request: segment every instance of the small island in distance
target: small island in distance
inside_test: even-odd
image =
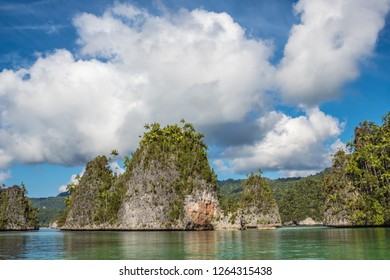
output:
[[[261,177],[261,172],[249,175],[246,180],[232,180],[218,181],[214,172],[210,167],[202,134],[196,132],[192,124],[182,121],[182,125],[170,125],[163,127],[156,123],[145,126],[146,130],[140,142],[140,146],[131,157],[125,157],[126,170],[124,174],[118,175],[109,168],[110,159],[119,155],[115,149],[109,156],[99,156],[88,162],[85,172],[78,182],[68,185],[68,194],[53,198],[32,199],[32,204],[27,200],[24,186],[0,189],[0,230],[26,230],[37,229],[39,223],[44,226],[53,225],[64,230],[214,230],[235,229],[240,230],[248,228],[270,229],[282,226],[318,224],[335,227],[390,226],[390,111],[384,118],[381,126],[365,120],[355,130],[354,140],[347,144],[349,151],[340,150],[333,156],[333,165],[319,174],[302,178],[291,178],[272,180]],[[51,200],[52,206],[47,205],[38,212],[35,208]]]

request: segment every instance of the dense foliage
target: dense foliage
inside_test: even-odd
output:
[[[145,167],[157,161],[161,164],[171,164],[173,159],[176,167],[178,167],[181,179],[187,181],[189,178],[200,177],[208,182],[216,182],[216,175],[209,165],[206,151],[208,148],[203,139],[205,135],[196,132],[193,125],[182,120],[183,126],[175,125],[169,125],[162,127],[157,123],[144,125],[146,130],[140,142],[140,147],[134,154],[132,159],[129,158],[125,159],[125,164],[130,172],[133,165],[138,163],[142,156]]]
[[[269,186],[278,206],[281,217],[282,223],[291,222],[298,222],[308,217],[320,222],[323,220],[322,209],[323,202],[322,179],[328,170],[328,169],[316,175],[302,178],[300,177],[274,179],[274,180],[263,178]],[[245,180],[237,180],[230,179],[222,181],[218,181],[218,187],[220,188],[221,200],[221,205],[225,213],[229,212],[234,212],[239,206],[241,198],[243,194]]]
[[[243,224],[249,223],[252,226],[256,225],[276,224],[280,223],[277,204],[275,200],[269,184],[269,180],[261,177],[261,170],[259,174],[250,174],[246,180],[235,180],[231,179],[218,182],[221,205],[225,215],[231,214],[230,219],[231,223],[239,217]]]
[[[38,228],[37,209],[31,206],[31,201],[26,197],[27,193],[26,189],[23,185],[20,187],[15,185],[15,186],[8,188],[0,188],[0,230],[5,230],[9,229],[14,230],[35,229]]]
[[[221,207],[226,215],[228,213],[232,213],[236,212],[239,206],[243,191],[243,186],[244,180],[239,180],[229,179],[222,181],[218,181],[218,185],[220,196],[220,201]]]
[[[255,206],[258,212],[261,213],[267,214],[274,209],[277,205],[275,200],[273,197],[272,192],[266,179],[261,177],[261,173],[259,174],[252,174],[245,180],[243,185],[244,187],[243,192],[240,203],[240,208],[247,208],[253,206]]]
[[[319,222],[323,222],[323,216],[321,212],[323,204],[322,177],[320,174],[315,176],[309,176],[295,182],[286,189],[279,202],[279,207],[281,218],[283,223],[290,222],[297,224],[301,221],[307,218],[311,218],[315,221]]]
[[[352,225],[365,226],[390,224],[390,111],[383,119],[383,125],[379,126],[372,122],[366,121],[362,123],[355,130],[354,140],[348,144],[349,150],[349,154],[342,150],[336,153],[333,159],[333,166],[332,171],[324,180],[324,190],[326,194],[326,198],[324,211],[327,213],[327,224],[334,223],[333,218],[338,217],[347,221]]]
[[[64,194],[60,194],[60,195],[56,197],[38,198],[29,198],[32,202],[32,206],[39,209],[37,216],[39,221],[39,225],[43,227],[47,227],[59,219],[64,212],[66,208],[65,201],[64,201],[66,196]]]

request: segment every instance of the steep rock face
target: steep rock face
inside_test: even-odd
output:
[[[195,194],[186,196],[184,205],[185,213],[186,229],[213,229],[216,225],[216,218],[221,215],[220,211],[219,202],[215,194],[215,192],[211,192],[206,190],[201,191],[197,190]]]
[[[278,209],[278,207],[270,189],[265,179],[260,177],[260,175],[252,175],[244,182],[244,190],[241,205],[240,214],[241,224],[245,227],[249,227],[264,228],[281,226],[281,221]]]
[[[191,125],[185,124],[183,128],[176,126],[168,126],[161,129],[159,125],[155,124],[149,127],[150,131],[145,134],[139,149],[135,153],[122,179],[127,190],[118,214],[118,224],[120,228],[129,229],[166,230],[170,229],[183,230],[195,230],[213,229],[221,212],[217,195],[216,181],[215,176],[209,166],[205,149],[206,147],[202,141],[203,135],[196,133]]]
[[[253,176],[248,179],[243,198],[238,210],[235,206],[227,211],[221,209],[215,174],[210,167],[202,134],[196,133],[192,125],[184,123],[182,127],[175,125],[161,128],[159,124],[147,125],[148,130],[140,141],[140,145],[131,158],[126,157],[124,161],[126,168],[125,173],[119,176],[112,173],[109,168],[109,161],[105,156],[98,157],[87,164],[87,168],[79,183],[69,187],[70,196],[67,200],[67,212],[62,229],[85,230],[110,229],[123,230],[201,230],[244,229],[248,227],[272,227],[281,225],[277,205],[265,180],[259,177]]]
[[[116,222],[116,215],[117,209],[113,209],[119,206],[118,197],[119,193],[115,193],[113,185],[114,181],[114,176],[109,168],[109,160],[104,156],[98,156],[87,164],[86,169],[78,184],[72,184],[68,186],[71,196],[65,200],[67,205],[67,210],[65,220],[62,229],[98,229],[111,228],[113,223]]]
[[[86,170],[78,183],[68,187],[71,195],[67,200],[67,210],[62,229],[77,230],[111,229],[126,230],[206,230],[214,228],[221,215],[216,184],[216,177],[209,165],[206,152],[206,146],[203,141],[203,135],[195,132],[191,124],[185,124],[181,127],[175,125],[162,128],[157,124],[145,126],[149,131],[144,134],[139,147],[131,158],[125,158],[126,172],[118,176],[112,173],[109,168],[109,160],[103,156],[98,157],[87,164]]]
[[[38,221],[36,214],[36,209],[32,208],[29,201],[25,196],[26,192],[24,187],[14,186],[7,188],[0,188],[0,230],[34,230],[39,228]]]

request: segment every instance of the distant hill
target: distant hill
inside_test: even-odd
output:
[[[321,212],[321,208],[323,204],[323,200],[321,184],[324,174],[330,171],[327,169],[313,176],[303,177],[298,177],[274,179],[267,179],[273,195],[278,205],[282,223],[298,223],[308,217],[320,222],[323,220],[323,216]],[[238,202],[243,192],[243,184],[245,180],[241,180],[227,179],[229,180],[218,181],[218,186],[220,190],[221,201],[221,205],[225,208],[229,210],[232,204]]]
[[[57,220],[58,220],[62,213],[65,211],[66,207],[64,200],[69,194],[66,192],[64,192],[55,197],[39,198],[29,198],[32,202],[32,206],[39,209],[38,214],[37,214],[40,226],[47,227],[52,223]]]

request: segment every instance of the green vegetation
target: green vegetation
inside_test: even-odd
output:
[[[88,163],[84,174],[77,183],[68,185],[69,198],[64,199],[68,209],[60,221],[66,226],[105,226],[116,225],[120,209],[125,201],[135,200],[138,205],[148,204],[148,206],[168,208],[168,219],[165,223],[174,225],[184,217],[184,205],[185,197],[199,190],[211,188],[216,191],[216,176],[209,165],[206,151],[207,147],[203,140],[203,134],[196,132],[192,124],[186,123],[182,119],[182,126],[176,125],[170,125],[163,127],[156,123],[145,126],[146,131],[140,141],[140,146],[131,157],[127,156],[123,159],[126,169],[125,174],[117,176],[109,168],[109,158],[102,156],[97,157]],[[119,154],[117,150],[112,150],[110,156],[115,158]],[[146,194],[148,198],[140,202],[140,198]]]
[[[67,190],[71,196],[65,198],[65,204],[67,205],[67,209],[64,215],[60,220],[60,225],[68,223],[70,224],[75,223],[81,225],[98,225],[106,223],[111,224],[115,223],[117,219],[117,213],[120,206],[122,192],[117,189],[114,183],[115,176],[109,167],[109,159],[105,156],[98,156],[87,164],[86,170],[77,183],[72,183],[68,185]]]
[[[320,175],[310,176],[299,180],[287,187],[279,202],[279,207],[281,218],[283,223],[292,222],[295,224],[309,217],[318,222],[322,222],[323,220],[322,208],[323,204],[323,193],[321,185],[322,185],[323,173],[318,174]]]
[[[23,184],[20,187],[15,185],[15,186],[7,188],[0,188],[0,230],[15,230],[36,229],[38,228],[37,209],[31,206],[31,202],[26,196],[27,192]]]
[[[47,227],[51,224],[59,219],[64,212],[66,208],[65,201],[65,196],[56,196],[58,197],[38,198],[29,198],[32,202],[32,206],[39,209],[37,216],[39,221],[39,225],[43,227]]]
[[[261,177],[261,170],[259,170],[259,174],[252,174],[245,180],[235,180],[231,179],[219,182],[221,207],[223,210],[225,215],[231,214],[229,221],[233,224],[239,217],[240,226],[256,226],[272,224],[280,224],[280,221],[277,204],[275,200],[269,184],[269,180]]]
[[[343,225],[347,224],[359,226],[390,225],[390,219],[390,112],[383,117],[383,125],[379,126],[372,122],[364,121],[355,130],[354,140],[348,144],[350,154],[342,150],[336,153],[333,159],[333,167],[331,173],[325,177],[323,186],[326,196],[324,209],[327,224],[337,224],[336,220],[343,220]]]
[[[242,195],[244,187],[243,186],[244,180],[240,180],[228,179],[229,180],[222,181],[218,181],[218,186],[220,197],[220,203],[221,207],[223,210],[225,215],[228,213],[234,213],[238,210]]]
[[[245,180],[244,185],[244,189],[240,204],[241,208],[245,209],[250,207],[255,206],[257,210],[257,213],[268,214],[272,212],[277,205],[275,199],[273,198],[271,190],[268,184],[267,180],[261,177],[261,170],[258,175],[252,174]]]
[[[187,197],[199,191],[206,190],[216,192],[225,215],[231,212],[230,219],[235,220],[238,215],[256,215],[258,224],[267,223],[260,214],[276,217],[275,209],[279,208],[282,223],[290,222],[297,223],[309,217],[316,221],[324,221],[329,225],[340,225],[365,226],[390,224],[390,113],[383,118],[383,125],[379,126],[371,122],[363,122],[355,131],[355,139],[348,145],[350,153],[340,150],[335,154],[332,167],[316,175],[303,178],[292,178],[272,180],[261,177],[261,173],[257,175],[252,174],[245,180],[228,180],[217,183],[214,171],[210,168],[207,156],[207,147],[203,140],[203,134],[196,132],[192,124],[182,121],[182,125],[169,125],[162,127],[157,123],[145,125],[146,131],[140,141],[140,146],[131,157],[124,157],[125,174],[117,176],[109,169],[110,158],[99,156],[87,164],[86,171],[78,184],[71,184],[68,188],[71,197],[65,198],[67,211],[62,220],[69,225],[87,226],[92,225],[116,225],[124,202],[141,207],[165,209],[161,217],[167,228],[174,226],[185,217],[184,204]],[[119,154],[117,150],[112,150],[110,156],[115,158]],[[144,228],[148,229],[150,225],[146,221]]]
[[[147,132],[145,132],[140,142],[140,146],[134,154],[132,159],[125,160],[129,171],[131,171],[133,165],[138,163],[142,158],[145,169],[149,165],[158,162],[163,165],[166,164],[171,164],[173,158],[175,166],[178,168],[181,180],[185,181],[195,177],[200,177],[208,182],[216,183],[216,176],[209,165],[206,151],[209,147],[203,142],[204,135],[196,132],[193,125],[182,120],[183,126],[175,125],[170,125],[162,128],[158,123],[144,125]]]
[[[293,178],[282,178],[273,180],[264,178],[263,180],[269,185],[272,195],[275,199],[279,209],[282,223],[293,222],[298,222],[308,217],[312,218],[313,220],[321,222],[323,219],[322,209],[323,203],[322,180],[324,175],[329,172],[327,168],[326,170],[316,175],[310,176],[303,178],[299,177]],[[224,181],[218,181],[218,187],[220,188],[221,200],[221,205],[225,213],[229,212],[233,212],[238,209],[243,192],[245,180],[237,180],[229,179]]]
[[[151,192],[156,193],[156,187],[162,187],[172,195],[167,195],[169,210],[168,216],[171,223],[173,224],[184,217],[184,197],[205,186],[216,185],[216,176],[213,170],[210,168],[207,156],[207,147],[203,140],[204,135],[195,131],[193,125],[182,120],[183,126],[175,125],[169,125],[162,127],[157,123],[144,125],[146,130],[140,142],[140,146],[133,155],[130,161],[129,157],[124,161],[127,167],[125,175],[130,178],[134,169],[143,163],[143,170],[159,169],[168,171],[166,173],[178,172],[179,178],[170,178],[168,183],[151,180],[144,183],[145,186],[150,185]],[[201,181],[205,182],[206,184],[199,183]]]

